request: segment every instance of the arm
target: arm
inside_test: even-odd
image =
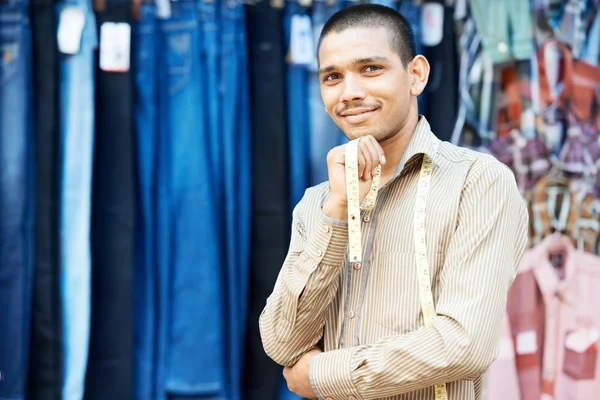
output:
[[[449,245],[440,278],[441,292],[436,305],[437,316],[433,326],[421,328],[408,334],[388,337],[371,344],[327,352],[312,356],[310,370],[311,381],[316,393],[328,398],[345,399],[352,395],[359,399],[373,399],[384,398],[458,380],[472,380],[482,375],[496,357],[499,332],[506,303],[507,292],[515,276],[518,263],[525,249],[527,238],[527,211],[516,186],[513,174],[501,164],[474,165],[463,190],[456,231]]]
[[[328,218],[319,208],[315,225],[306,230],[305,226],[304,209],[305,197],[294,210],[292,236],[289,251],[279,275],[273,292],[269,297],[259,320],[260,331],[266,354],[280,365],[293,366],[302,355],[314,347],[321,340],[325,318],[325,313],[336,295],[341,265],[345,255],[348,241],[347,224]],[[311,232],[310,237],[306,237],[306,231]]]

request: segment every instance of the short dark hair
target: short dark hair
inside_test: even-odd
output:
[[[376,4],[358,4],[343,9],[335,13],[323,26],[319,39],[317,49],[317,57],[323,38],[332,32],[338,33],[349,28],[364,27],[384,27],[388,32],[388,38],[391,48],[396,51],[400,58],[405,69],[408,64],[416,55],[416,48],[414,34],[410,25],[404,16],[392,8]]]

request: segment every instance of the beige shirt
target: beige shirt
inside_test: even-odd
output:
[[[528,214],[511,171],[493,157],[438,141],[424,117],[421,117],[394,178],[381,188],[374,210],[362,214],[363,263],[349,263],[347,259],[348,232],[346,223],[327,218],[321,208],[329,194],[327,182],[309,189],[294,210],[291,245],[274,289],[260,318],[260,329],[265,351],[277,364],[293,366],[301,356],[316,345],[322,346],[324,353],[313,356],[310,367],[310,380],[320,399],[389,399],[417,400],[434,399],[434,384],[446,382],[449,400],[480,399],[482,394],[482,376],[498,354],[499,333],[509,287],[515,278],[517,267],[526,247]],[[425,327],[421,310],[417,279],[413,233],[414,204],[423,153],[432,157],[434,167],[426,208],[425,227],[433,294],[437,315],[433,326]]]

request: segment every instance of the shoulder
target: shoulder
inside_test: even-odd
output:
[[[437,155],[441,168],[445,168],[449,170],[462,170],[466,173],[465,176],[464,187],[467,188],[475,183],[490,184],[496,182],[517,189],[515,176],[508,166],[497,160],[493,155],[470,149],[457,146],[447,142],[440,142]]]

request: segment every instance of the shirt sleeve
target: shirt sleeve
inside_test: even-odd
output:
[[[332,302],[338,289],[341,266],[346,252],[348,241],[348,232],[347,223],[328,218],[320,208],[313,226],[305,226],[303,214],[305,198],[298,205],[294,211],[292,236],[289,250],[273,290],[259,319],[260,332],[264,348],[268,356],[280,365],[291,366],[305,353],[315,347],[322,337],[326,311]]]
[[[379,399],[427,388],[437,384],[463,380],[474,380],[482,375],[497,356],[501,323],[505,310],[508,289],[515,278],[517,267],[527,244],[527,210],[518,190],[512,172],[500,163],[475,164],[472,168],[464,186],[456,229],[448,248],[439,281],[441,288],[436,307],[437,315],[432,326],[422,327],[408,334],[386,337],[372,344],[331,351],[316,355],[311,359],[310,370],[311,383],[321,396],[328,399]]]

